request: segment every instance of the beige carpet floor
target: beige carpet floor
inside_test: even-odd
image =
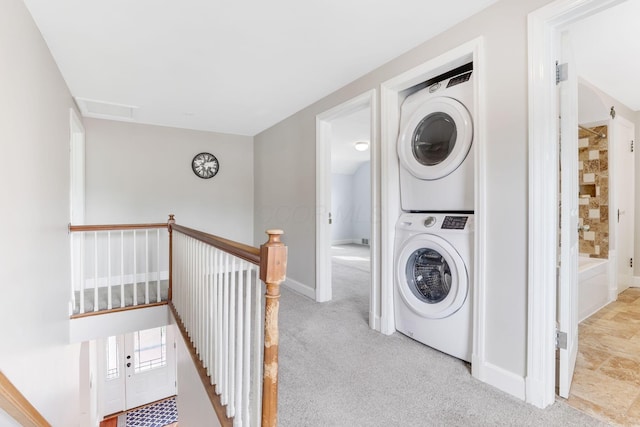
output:
[[[540,410],[473,378],[468,364],[432,349],[398,333],[386,336],[368,328],[369,275],[365,262],[355,259],[352,266],[345,257],[333,263],[333,300],[322,305],[283,287],[280,309],[280,362],[279,425],[285,427],[322,426],[360,426],[364,427],[393,426],[589,426],[607,425],[559,401],[545,410]]]

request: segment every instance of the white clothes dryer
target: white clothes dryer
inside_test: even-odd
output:
[[[473,254],[474,218],[472,214],[416,213],[408,213],[400,216],[396,226],[394,303],[396,330],[424,344],[470,363],[472,348],[472,268]]]
[[[472,145],[474,139],[473,106],[474,95],[472,71],[467,71],[461,74],[439,81],[407,97],[401,106],[400,127],[397,148],[400,165],[400,194],[402,210],[412,212],[450,212],[474,210],[474,152]]]

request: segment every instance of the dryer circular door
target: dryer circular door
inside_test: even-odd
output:
[[[435,319],[447,317],[453,314],[462,307],[469,291],[469,282],[466,265],[460,255],[448,241],[438,236],[427,234],[420,234],[411,238],[402,246],[397,259],[397,284],[400,295],[404,301],[414,312],[423,317]]]
[[[446,97],[436,97],[425,102],[411,116],[402,129],[398,141],[398,155],[402,164],[411,174],[420,179],[429,180],[435,180],[445,177],[457,169],[465,159],[471,147],[473,138],[473,124],[471,116],[464,105],[455,99]]]

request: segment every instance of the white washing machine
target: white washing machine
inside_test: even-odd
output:
[[[400,165],[400,186],[401,206],[403,211],[418,212],[449,212],[474,210],[474,151],[472,147],[474,136],[473,114],[474,96],[472,71],[467,71],[461,74],[439,81],[407,97],[401,106],[400,127],[397,148]]]
[[[424,344],[470,363],[472,348],[472,274],[474,223],[473,214],[419,213],[407,213],[401,215],[396,225],[394,302],[396,330]]]

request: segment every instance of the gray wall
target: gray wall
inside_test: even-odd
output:
[[[371,187],[370,162],[366,162],[359,166],[353,176],[353,190],[354,188],[353,209],[354,213],[353,218],[353,227],[354,237],[360,242],[362,238],[371,239]]]
[[[255,176],[256,204],[255,230],[276,225],[286,230],[285,241],[289,246],[288,276],[311,287],[315,287],[315,126],[315,116],[372,88],[378,88],[381,83],[479,36],[484,36],[485,55],[482,59],[485,79],[484,98],[479,101],[485,108],[485,133],[488,137],[486,152],[487,235],[491,236],[485,256],[487,293],[486,344],[487,362],[521,377],[526,376],[527,308],[527,276],[528,154],[527,133],[528,113],[527,14],[545,4],[550,0],[534,0],[514,1],[503,0],[447,31],[377,69],[265,131],[255,136],[255,156],[263,161],[256,163]]]
[[[346,174],[332,173],[331,178],[331,212],[332,216],[331,235],[331,239],[332,243],[345,243],[344,241],[354,239],[353,222],[353,175]]]
[[[70,294],[69,247],[67,228],[69,220],[69,162],[70,109],[74,105],[69,91],[46,45],[22,0],[2,0],[0,19],[0,141],[2,149],[0,160],[0,189],[5,225],[0,245],[0,282],[2,289],[0,308],[3,320],[0,324],[0,369],[53,426],[80,426],[79,367],[80,345],[68,345],[69,325],[68,303]],[[5,415],[0,414],[0,424],[4,425]]]
[[[331,238],[333,243],[343,243],[348,240],[359,244],[363,238],[370,239],[371,221],[371,205],[370,162],[360,164],[353,174],[343,174],[333,173],[331,185],[331,211],[332,215]]]
[[[96,119],[85,119],[86,141],[86,220],[88,224],[146,222],[166,222],[169,213],[175,214],[177,223],[248,244],[253,244],[253,139],[249,137]],[[205,151],[214,154],[220,162],[219,174],[210,179],[200,179],[192,172],[191,161],[196,154]]]

